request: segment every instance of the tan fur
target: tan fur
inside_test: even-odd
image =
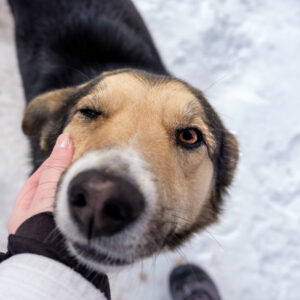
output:
[[[68,95],[72,95],[88,84],[47,93],[33,100],[26,110],[23,125],[25,133],[32,135],[39,135],[41,148],[49,153],[57,135],[61,132],[60,115],[68,119],[63,131],[70,134],[75,146],[74,161],[91,151],[106,148],[120,149],[128,147],[134,148],[151,167],[158,194],[158,199],[152,221],[145,235],[146,243],[141,255],[148,255],[156,251],[165,244],[170,248],[178,245],[196,231],[216,221],[224,192],[231,182],[238,159],[238,145],[233,135],[228,132],[200,92],[177,79],[156,76],[138,71],[128,70],[103,73],[87,91],[75,101],[68,104]],[[191,151],[178,146],[176,139],[177,128],[198,127],[204,136],[205,143]],[[100,116],[94,120],[88,120],[78,110],[88,108],[101,112]],[[68,111],[58,112],[68,105]],[[217,128],[213,133],[211,128]],[[220,125],[215,126],[213,121]]]
[[[191,223],[196,222],[199,212],[210,194],[213,172],[213,167],[207,151],[214,151],[215,144],[212,136],[205,123],[203,111],[199,101],[180,82],[174,81],[152,85],[127,72],[107,77],[96,86],[92,93],[80,100],[72,110],[73,116],[71,121],[63,132],[70,134],[75,144],[74,161],[89,151],[106,147],[120,148],[126,146],[133,146],[143,155],[145,160],[152,166],[154,174],[159,186],[159,206],[174,208],[177,216]],[[176,145],[176,131],[177,127],[200,127],[207,141],[207,146],[203,146],[195,151],[186,151]],[[85,120],[83,116],[75,112],[87,106],[91,107],[102,112],[102,116],[92,122]],[[185,227],[184,222],[180,222],[181,227]]]

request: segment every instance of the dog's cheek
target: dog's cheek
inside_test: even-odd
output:
[[[73,142],[74,148],[73,161],[77,159],[83,155],[86,151],[86,143],[91,133],[88,129],[88,128],[85,130],[83,125],[78,124],[78,122],[74,121],[70,123],[64,128],[63,133],[68,134],[71,138]]]

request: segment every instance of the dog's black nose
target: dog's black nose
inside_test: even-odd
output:
[[[121,231],[136,220],[142,213],[145,207],[144,199],[137,187],[125,179],[117,176],[106,174],[96,170],[89,170],[78,174],[77,176],[73,178],[69,185],[68,194],[70,209],[72,215],[78,224],[80,230],[86,234],[89,238],[103,236],[110,236]]]

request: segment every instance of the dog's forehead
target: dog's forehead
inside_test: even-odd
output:
[[[78,101],[74,109],[89,106],[101,111],[103,115],[110,116],[120,112],[126,117],[122,119],[124,124],[129,124],[129,119],[136,122],[141,119],[143,124],[153,127],[156,124],[162,124],[166,130],[172,130],[182,127],[196,127],[200,128],[206,138],[206,142],[210,149],[214,149],[216,145],[214,136],[207,119],[207,108],[202,103],[201,97],[195,95],[190,87],[183,82],[175,78],[155,75],[137,71],[122,71],[105,73],[101,76],[86,95]]]
[[[78,102],[78,106],[88,102],[94,105],[100,104],[101,108],[111,111],[117,110],[121,108],[128,109],[142,107],[142,111],[147,112],[151,111],[159,115],[163,114],[165,118],[177,118],[191,120],[197,117],[205,118],[204,110],[201,103],[189,89],[186,85],[177,79],[149,74],[144,72],[129,71],[127,72],[117,72],[105,73],[100,78],[97,84],[91,89],[89,93]]]

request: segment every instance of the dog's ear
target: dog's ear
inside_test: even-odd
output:
[[[80,96],[80,91],[78,94],[78,87],[70,87],[49,92],[42,94],[31,101],[27,107],[23,118],[22,127],[23,131],[27,136],[39,138],[41,149],[48,153],[53,147],[57,137],[62,133],[69,114],[68,111],[77,98],[76,96]]]
[[[239,157],[239,152],[238,143],[234,135],[232,134],[223,127],[222,130],[222,137],[220,137],[220,141],[218,146],[218,150],[213,160],[215,168],[215,187],[212,189],[210,199],[203,208],[197,224],[197,229],[202,228],[214,222],[218,219],[218,216],[221,211],[223,199],[226,193],[228,188],[232,182],[237,165]]]
[[[24,133],[28,136],[40,136],[43,131],[47,125],[60,110],[65,106],[68,99],[74,88],[65,88],[63,89],[57,90],[45,93],[33,99],[28,105],[25,111],[22,124],[22,128]]]
[[[229,186],[232,182],[237,165],[239,157],[239,150],[238,143],[234,135],[225,129],[223,133],[220,141],[219,150],[219,154],[216,163],[217,170],[216,173],[216,193],[213,205],[219,210],[219,207],[222,201],[223,196]]]
[[[88,95],[98,83],[100,79],[97,76],[95,79],[78,85],[73,87],[69,87],[48,92],[40,95],[33,99],[28,105],[25,112],[22,125],[23,131],[26,135],[39,138],[41,148],[46,152],[50,152],[54,144],[58,135],[62,133],[64,128],[68,121],[69,116],[69,112],[74,105],[82,98]]]

